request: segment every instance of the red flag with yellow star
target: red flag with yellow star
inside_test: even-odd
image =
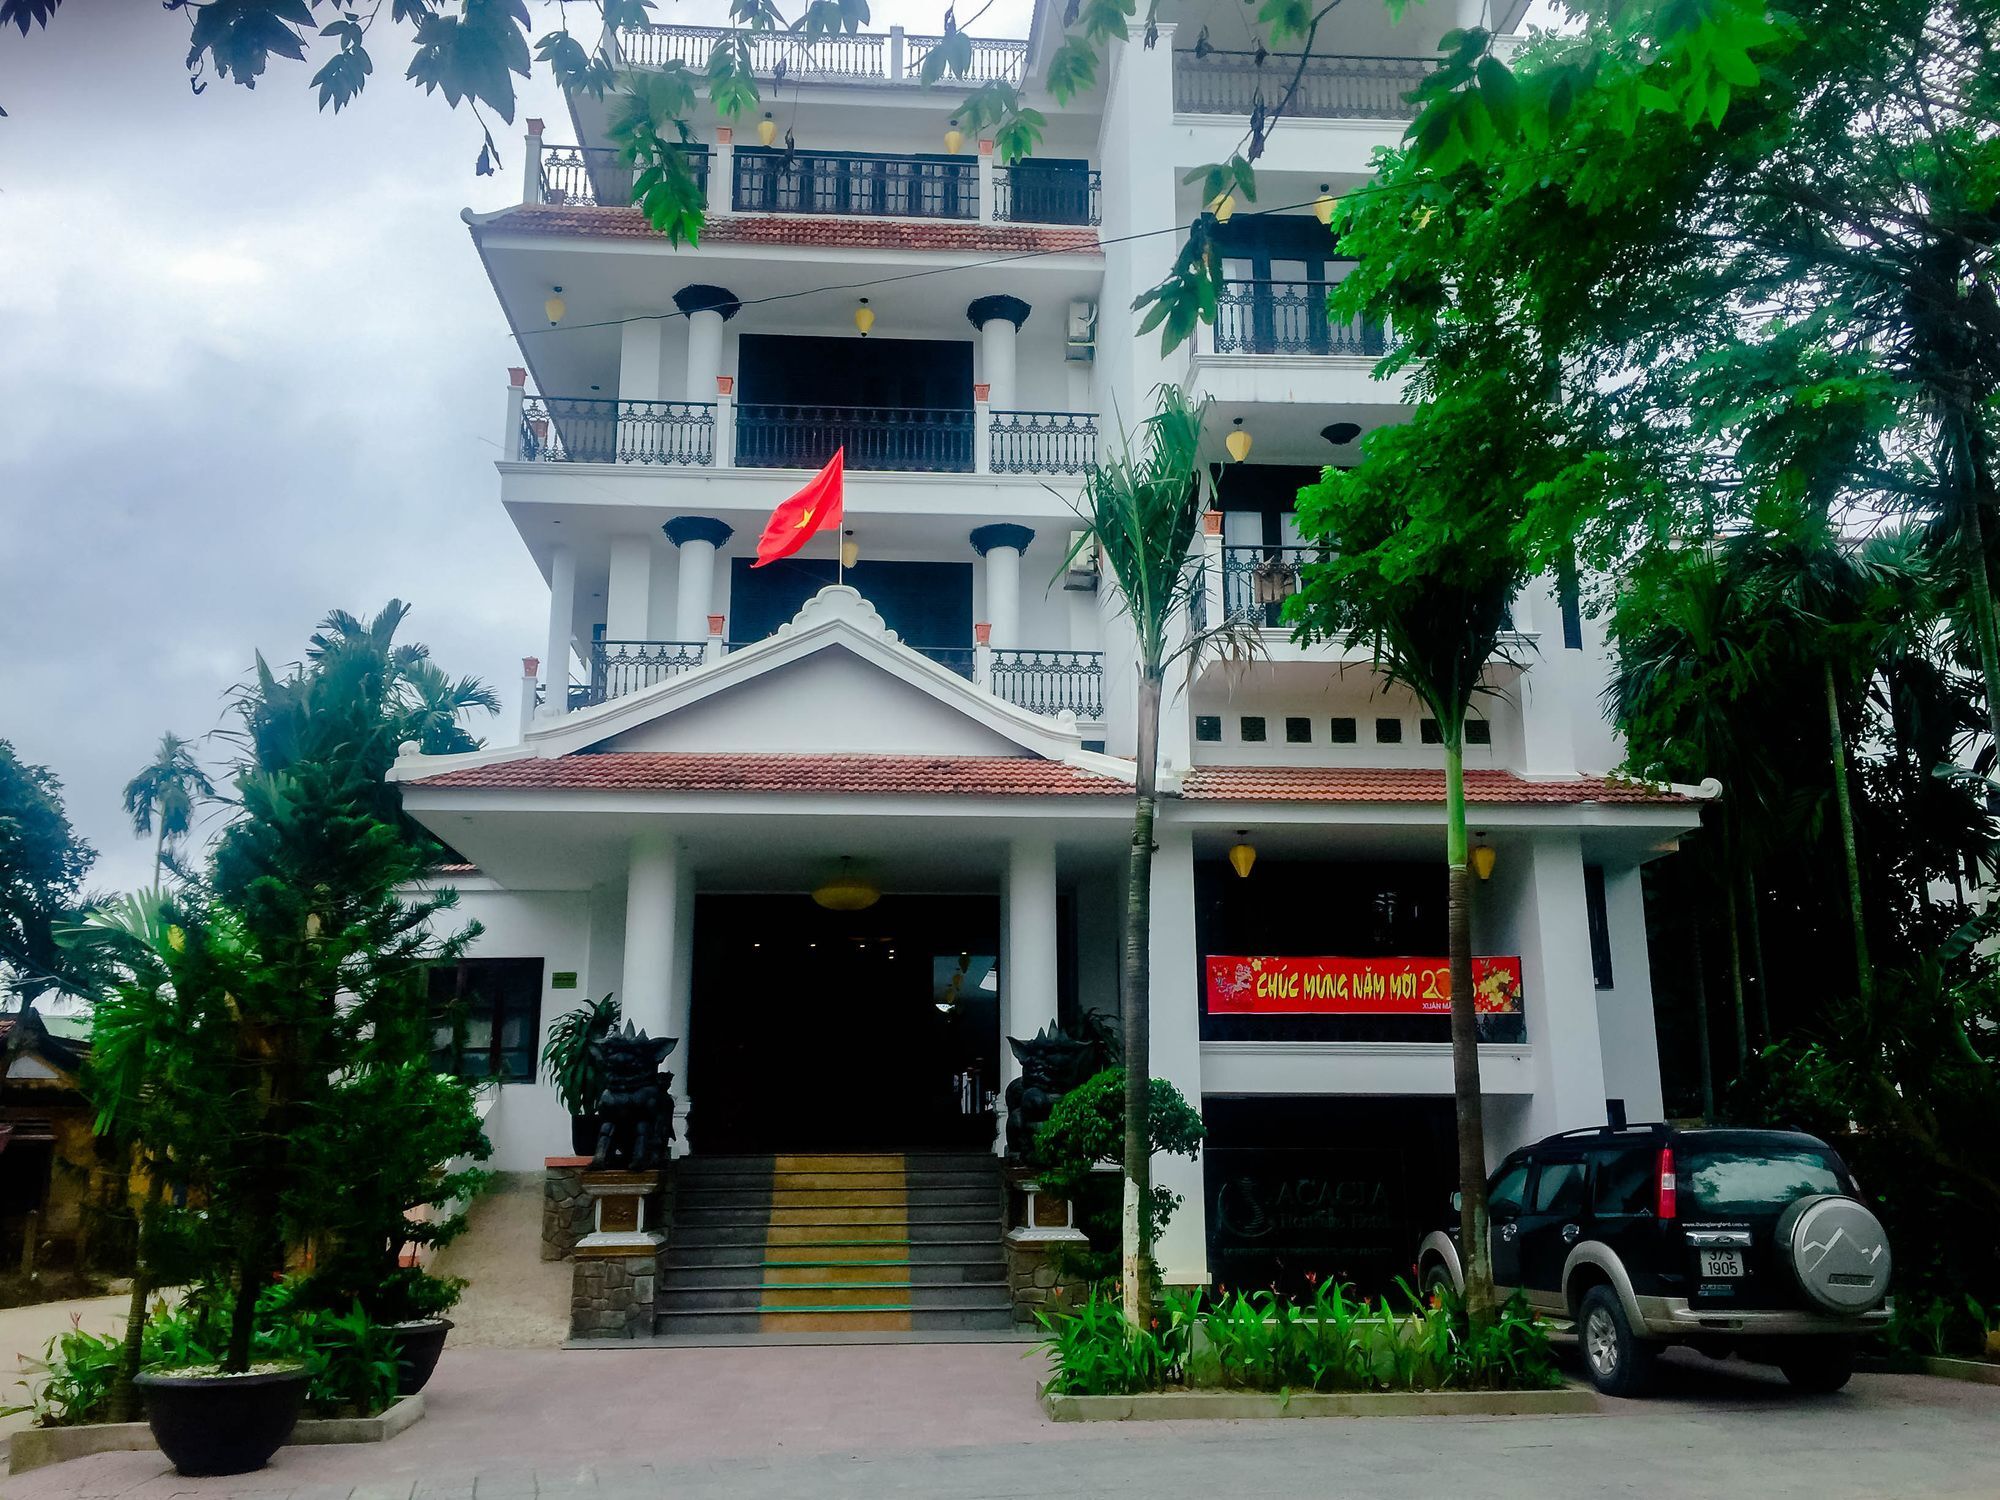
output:
[[[839,528],[844,515],[844,448],[838,449],[826,466],[796,494],[781,503],[774,511],[757,543],[755,568],[797,553],[815,533]]]

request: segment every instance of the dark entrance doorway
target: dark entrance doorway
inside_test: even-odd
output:
[[[986,1102],[999,1085],[998,910],[993,897],[887,895],[865,912],[824,911],[804,895],[713,895],[697,898],[689,1052],[690,1146],[695,1153],[983,1150],[994,1142],[995,1123]]]
[[[971,563],[863,560],[844,574],[845,582],[863,595],[904,642],[968,677],[972,671],[972,567]],[[815,593],[837,580],[834,560],[793,556],[759,569],[747,558],[733,559],[731,585],[732,628],[737,645],[764,639],[789,622]]]

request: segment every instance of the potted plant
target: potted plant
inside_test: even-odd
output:
[[[179,1369],[142,1371],[134,1380],[144,1397],[147,1422],[160,1449],[182,1476],[234,1475],[261,1469],[292,1434],[306,1391],[309,1373],[302,1364],[271,1363],[237,1371],[220,1364]]]
[[[587,1003],[556,1018],[550,1025],[541,1058],[552,1083],[572,1118],[572,1147],[575,1154],[583,1156],[594,1154],[600,1123],[595,1108],[606,1084],[594,1045],[619,1025],[621,1018],[620,1006],[610,992],[599,1000]]]
[[[418,1267],[402,1268],[379,1289],[373,1315],[389,1330],[397,1368],[396,1394],[403,1398],[418,1393],[427,1384],[438,1363],[447,1335],[454,1325],[445,1315],[457,1303],[466,1283],[461,1279],[436,1276]]]

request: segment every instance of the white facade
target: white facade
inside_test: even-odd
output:
[[[1236,149],[1257,79],[1253,61],[1208,48],[1210,15],[1189,6],[1152,46],[1114,45],[1100,90],[1048,113],[1045,167],[997,165],[984,142],[941,148],[952,103],[908,80],[920,37],[795,49],[776,152],[758,149],[754,120],[703,132],[712,219],[697,247],[671,247],[622,205],[596,102],[573,103],[582,151],[531,137],[524,205],[467,222],[524,354],[508,387],[500,498],[552,588],[541,659],[546,693],[516,748],[398,763],[410,808],[470,861],[461,908],[486,928],[474,955],[541,962],[540,1021],[610,991],[646,1029],[673,1035],[681,1149],[744,1119],[755,1078],[728,1049],[756,1042],[756,1005],[788,1018],[769,1051],[789,1056],[818,983],[845,1008],[810,1042],[825,1117],[859,1086],[894,1092],[935,1053],[905,1051],[865,1000],[905,959],[950,968],[942,924],[964,921],[997,965],[998,1027],[968,1064],[985,1094],[1013,1075],[1000,1039],[1115,1008],[1134,731],[1130,633],[1107,580],[1065,563],[1080,472],[1172,380],[1213,399],[1212,453],[1239,419],[1254,448],[1223,476],[1222,513],[1201,544],[1207,609],[1254,615],[1289,587],[1302,557],[1288,512],[1301,475],[1353,457],[1352,433],[1399,419],[1400,389],[1371,377],[1380,334],[1326,324],[1324,287],[1345,272],[1312,202],[1366,179],[1369,151],[1399,139],[1412,65],[1459,17],[1433,4],[1393,31],[1382,9],[1330,18],[1338,59],[1313,76],[1311,116],[1282,123],[1260,165],[1261,205],[1231,219],[1224,317],[1168,356],[1126,309],[1163,274],[1199,204],[1180,178]],[[1449,1049],[1440,1025],[1305,1019],[1261,1031],[1205,1015],[1202,959],[1255,931],[1288,956],[1426,938],[1443,842],[1442,758],[1413,699],[1383,686],[1367,661],[1270,630],[1251,665],[1204,664],[1167,706],[1151,955],[1153,1069],[1221,1119],[1329,1100],[1449,1101]],[[1474,825],[1497,859],[1475,909],[1477,951],[1521,959],[1522,1023],[1482,1050],[1491,1150],[1603,1119],[1610,1098],[1641,1119],[1661,1110],[1638,868],[1697,821],[1691,801],[1602,782],[1621,756],[1596,707],[1605,661],[1596,631],[1540,582],[1516,603],[1513,663],[1493,669],[1485,741],[1468,747]],[[825,932],[874,967],[763,973],[755,955],[816,885],[838,869],[863,870],[902,926]],[[746,569],[765,519],[840,442],[847,448],[846,528],[861,565],[836,589],[831,535],[767,574]],[[491,1123],[500,1167],[525,1170],[567,1149],[565,1114],[543,1081],[504,1086]],[[1210,1276],[1203,1165],[1171,1159],[1158,1176],[1187,1197],[1160,1251],[1169,1281]],[[1039,76],[1060,26],[1045,4],[1030,42],[979,51],[993,76]],[[697,33],[663,26],[618,41],[637,66],[701,46]],[[1289,930],[1270,926],[1317,882],[1353,893]],[[1238,842],[1258,849],[1258,867],[1236,886],[1223,857]],[[777,1116],[811,1123],[792,1085]],[[955,990],[935,1007],[966,1036]],[[864,347],[854,317],[864,295],[875,320]]]

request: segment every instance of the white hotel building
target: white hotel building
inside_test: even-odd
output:
[[[530,123],[523,203],[466,222],[523,353],[508,386],[499,499],[550,588],[541,702],[515,746],[397,763],[409,809],[471,864],[453,879],[485,931],[468,971],[467,1071],[506,1080],[489,1122],[500,1168],[529,1171],[568,1147],[568,1122],[534,1055],[553,1016],[609,991],[646,1030],[673,1035],[678,1151],[701,1156],[991,1149],[994,1096],[1017,1069],[1003,1039],[1115,1009],[1135,730],[1131,636],[1108,578],[1066,566],[1080,475],[1170,380],[1209,400],[1220,515],[1200,546],[1206,607],[1274,622],[1302,559],[1292,497],[1324,465],[1353,461],[1356,434],[1400,419],[1399,385],[1372,378],[1381,330],[1330,325],[1323,296],[1346,266],[1312,204],[1366,180],[1371,151],[1398,141],[1410,108],[1401,101],[1458,17],[1449,5],[1341,8],[1259,165],[1261,212],[1243,204],[1227,224],[1221,316],[1173,354],[1134,334],[1133,296],[1162,277],[1201,205],[1182,175],[1238,149],[1258,93],[1274,101],[1295,60],[1257,57],[1242,4],[1190,0],[1150,46],[1112,45],[1097,89],[1062,106],[1028,87],[1049,125],[1036,157],[1008,167],[980,140],[946,140],[959,86],[925,90],[916,68],[935,39],[901,33],[758,43],[774,142],[755,116],[700,128],[709,217],[697,246],[672,247],[630,208],[599,100],[572,99],[573,145]],[[1267,630],[1250,664],[1202,663],[1167,702],[1152,928],[1152,1069],[1200,1104],[1211,1133],[1203,1162],[1162,1159],[1158,1176],[1187,1195],[1159,1250],[1171,1283],[1264,1274],[1258,1242],[1280,1200],[1313,1197],[1266,1258],[1404,1256],[1451,1186],[1451,1075],[1442,1014],[1209,1014],[1203,964],[1210,955],[1368,958],[1445,953],[1443,757],[1419,706],[1357,655]],[[1491,1018],[1482,1057],[1489,1149],[1662,1106],[1639,869],[1698,822],[1691,798],[1606,780],[1622,755],[1599,710],[1606,663],[1598,630],[1551,580],[1516,601],[1519,666],[1496,667],[1467,758],[1473,828],[1495,862],[1476,892],[1475,952],[1520,959],[1521,1013]],[[784,564],[750,570],[761,525],[842,444],[847,452],[845,587],[827,535]],[[1060,35],[1060,4],[1040,3],[1029,39],[977,44],[976,77],[1038,80]],[[703,65],[712,30],[660,25],[614,38],[623,66]],[[825,910],[809,894],[842,873],[882,894],[863,911]],[[1233,463],[1222,441],[1239,424],[1253,448]],[[1226,1206],[1244,1187],[1271,1215]]]

